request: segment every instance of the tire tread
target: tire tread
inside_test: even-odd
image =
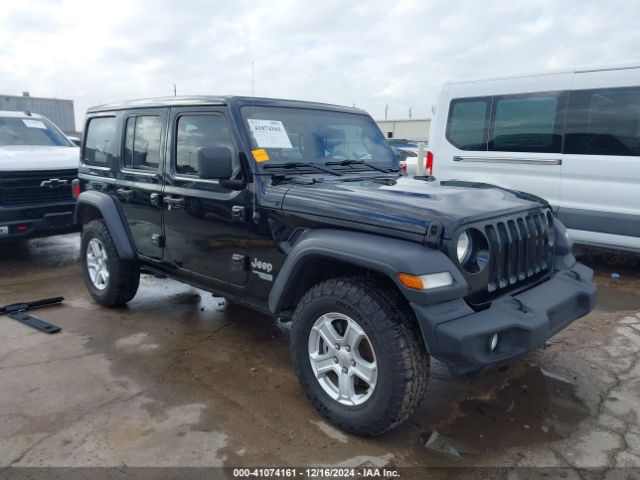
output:
[[[379,435],[405,421],[420,403],[425,393],[429,371],[429,357],[427,353],[413,313],[406,301],[399,292],[379,283],[373,278],[362,276],[351,276],[330,279],[317,284],[304,294],[293,315],[295,329],[296,321],[308,307],[316,301],[329,296],[346,300],[374,321],[377,328],[384,332],[385,340],[396,346],[397,355],[393,356],[394,364],[391,369],[395,372],[404,372],[403,388],[393,390],[385,411],[368,425],[353,425],[338,419],[327,409],[322,400],[312,393],[311,389],[306,386],[300,374],[302,366],[300,362],[307,361],[307,348],[301,348],[292,340],[292,354],[296,371],[302,383],[305,393],[313,405],[324,417],[344,430],[358,435],[369,436]]]
[[[140,276],[139,267],[136,261],[120,259],[114,243],[105,222],[101,219],[91,221],[84,225],[82,233],[82,248],[83,262],[87,261],[84,257],[87,243],[91,238],[96,237],[102,242],[107,253],[109,265],[109,283],[104,293],[94,288],[88,276],[87,270],[83,263],[84,277],[89,291],[95,301],[104,306],[111,307],[124,305],[134,297],[138,289]]]

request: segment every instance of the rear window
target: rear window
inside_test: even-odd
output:
[[[491,137],[488,146],[489,151],[537,152],[560,153],[562,140],[561,130],[562,124],[561,107],[561,96],[555,93],[549,94],[542,93],[519,96],[494,97]]]
[[[144,116],[136,116],[127,118],[125,133],[125,143],[123,165],[126,168],[142,170],[157,170],[160,163],[160,150],[162,126],[161,116],[146,115]]]
[[[451,102],[447,128],[446,136],[450,143],[462,150],[486,150],[486,128],[490,103],[488,99],[458,99]]]
[[[90,120],[86,128],[83,158],[84,163],[91,165],[105,166],[111,164],[112,159],[117,155],[117,148],[115,132],[116,130],[116,117],[97,117]]]
[[[640,88],[620,88],[574,91],[570,95],[567,129],[564,152],[572,154],[635,156],[640,155]]]

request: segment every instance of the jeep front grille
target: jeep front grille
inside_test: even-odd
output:
[[[0,172],[0,206],[11,206],[34,205],[52,203],[69,202],[73,201],[71,186],[71,181],[77,177],[77,169],[69,169],[65,170]]]
[[[489,241],[490,252],[488,292],[492,292],[515,285],[548,270],[551,259],[548,228],[554,224],[551,216],[540,211],[498,221],[493,224],[485,225],[485,233]]]
[[[467,298],[470,304],[480,306],[508,292],[525,288],[546,276],[551,270],[553,259],[553,246],[550,242],[550,236],[554,227],[552,212],[548,209],[539,209],[509,216],[475,223],[464,228],[475,228],[484,233],[488,241],[488,264],[481,272],[474,274],[463,272],[472,290]]]

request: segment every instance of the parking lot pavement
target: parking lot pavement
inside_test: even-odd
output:
[[[367,439],[346,435],[322,420],[304,396],[291,369],[286,326],[252,311],[229,304],[202,291],[172,281],[143,276],[138,296],[124,309],[105,309],[94,304],[85,290],[78,265],[78,236],[73,235],[33,241],[20,247],[0,246],[0,304],[64,295],[64,305],[39,310],[36,315],[63,328],[59,334],[47,335],[0,316],[0,465],[35,466],[178,466],[247,465],[504,466],[564,466],[591,467],[640,466],[640,348],[640,299],[637,273],[626,272],[613,281],[608,266],[597,266],[600,296],[598,309],[551,340],[547,346],[515,362],[473,378],[454,378],[435,361],[426,397],[416,414],[403,426],[379,438]]]

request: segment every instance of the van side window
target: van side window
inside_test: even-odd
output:
[[[486,150],[486,136],[487,114],[489,110],[489,99],[456,99],[451,102],[446,133],[446,137],[453,145],[462,150]]]
[[[115,135],[116,127],[116,117],[96,117],[89,120],[86,130],[83,157],[83,162],[90,165],[103,166],[111,165],[111,161],[117,154],[117,148]]]
[[[236,159],[235,149],[227,122],[221,114],[195,114],[193,115],[181,115],[178,119],[176,141],[176,173],[182,175],[198,175],[198,148],[223,147],[230,149],[232,153],[232,158]]]
[[[489,151],[532,152],[557,153],[561,152],[562,136],[561,132],[562,124],[562,108],[559,108],[560,102],[560,96],[556,94],[532,94],[525,96],[512,96],[494,97],[492,131],[489,146]]]
[[[575,91],[570,93],[569,109],[564,153],[574,154],[634,156],[640,155],[640,88],[633,87]]]
[[[139,116],[129,117],[126,122],[125,144],[123,162],[123,168],[146,170],[157,170],[160,163],[160,150],[162,123],[160,116],[148,116]]]

